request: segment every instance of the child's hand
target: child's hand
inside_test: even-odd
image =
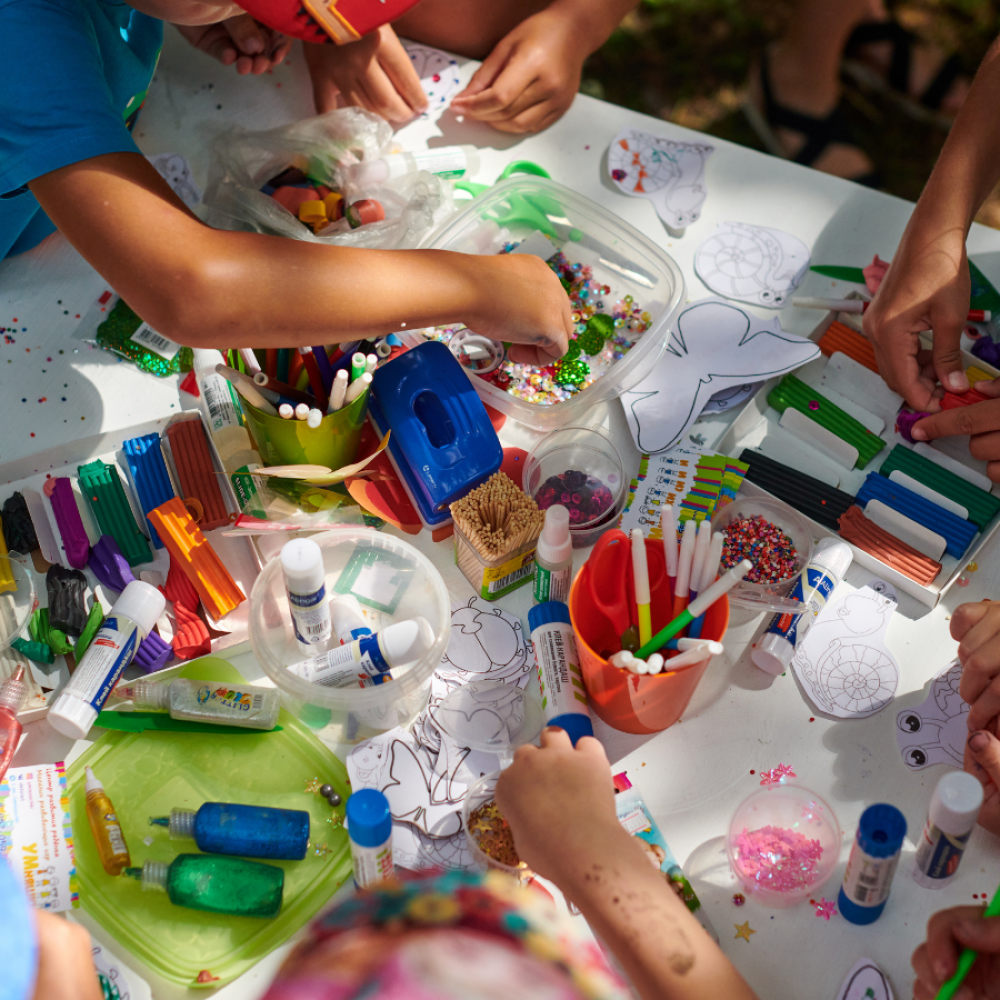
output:
[[[979,381],[975,387],[979,392],[995,397],[989,401],[977,403],[936,413],[915,423],[911,431],[914,440],[924,441],[953,436],[970,436],[969,451],[974,458],[987,462],[987,475],[995,482],[1000,482],[1000,379],[990,381]]]
[[[960,605],[952,615],[950,627],[951,636],[959,642],[958,655],[962,668],[960,695],[971,707],[968,719],[968,729],[973,731],[985,728],[995,721],[1000,713],[1000,601],[983,601]]]
[[[90,935],[85,928],[51,912],[35,911],[38,945],[38,969],[33,1000],[102,1000],[102,991],[93,961]]]
[[[380,115],[389,121],[399,123],[407,121],[427,108],[427,99],[411,59],[390,25],[386,24],[357,41],[343,45],[323,44],[304,44],[304,51],[312,82],[317,113],[323,114],[338,107],[338,94],[343,106],[358,106]]]
[[[562,116],[570,106],[579,88],[583,63],[589,50],[580,30],[566,14],[548,8],[526,19],[501,40],[473,76],[468,86],[451,101],[451,109],[474,119],[488,122],[499,130],[514,133],[541,131]]]
[[[211,25],[175,25],[180,34],[196,48],[219,60],[225,66],[235,64],[239,75],[259,75],[280,64],[288,54],[292,41],[284,35],[260,24],[247,14],[241,14]]]
[[[561,878],[579,877],[591,863],[602,864],[609,862],[608,848],[630,839],[617,821],[609,761],[601,744],[592,737],[581,738],[574,748],[567,734],[562,729],[548,728],[541,734],[541,749],[525,745],[516,751],[513,764],[500,776],[496,791],[497,804],[511,827],[518,853],[533,871],[558,883]]]
[[[1000,917],[983,919],[981,907],[968,906],[939,911],[928,921],[927,940],[913,953],[912,964],[917,976],[913,990],[914,1000],[934,1000],[942,983],[955,973],[960,952],[968,946],[980,953],[954,1000],[1000,1000]]]
[[[964,769],[982,782],[984,793],[984,801],[979,813],[978,820],[979,825],[995,834],[1000,836],[1000,739],[988,728],[971,733],[967,741],[964,759]]]

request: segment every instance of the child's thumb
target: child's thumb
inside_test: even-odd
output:
[[[225,26],[234,44],[241,53],[248,55],[262,54],[266,48],[263,30],[249,14],[243,14],[226,20]]]
[[[976,762],[982,767],[994,784],[1000,787],[1000,741],[988,731],[982,730],[971,734],[968,739],[968,748]]]

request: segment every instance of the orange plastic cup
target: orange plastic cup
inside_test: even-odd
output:
[[[611,665],[595,650],[615,652],[621,649],[620,637],[612,634],[600,615],[595,614],[588,588],[581,585],[582,568],[574,578],[569,597],[569,609],[579,653],[583,678],[591,710],[603,721],[616,730],[634,734],[650,734],[665,730],[676,722],[687,708],[695,690],[712,658],[673,671],[666,669],[658,675],[636,675]],[[671,622],[672,602],[666,577],[662,574],[651,580],[651,606],[652,628],[654,634]],[[723,597],[710,608],[705,616],[701,637],[721,641],[728,627],[730,613],[728,597]],[[653,547],[662,550],[660,543],[647,540],[652,577]]]

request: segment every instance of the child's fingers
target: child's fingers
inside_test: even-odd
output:
[[[551,102],[543,101],[509,120],[492,122],[493,127],[500,131],[517,134],[542,131],[557,120],[562,114],[564,109],[552,106]]]
[[[262,28],[249,14],[243,14],[230,18],[223,22],[227,32],[236,46],[243,54],[252,56],[266,52],[267,48],[266,29]]]
[[[502,40],[490,53],[473,75],[465,89],[452,99],[452,104],[465,104],[471,98],[488,89],[502,72],[509,58],[512,47],[506,40]]]
[[[412,111],[419,112],[426,109],[428,101],[413,63],[404,47],[394,34],[392,38],[384,41],[379,52],[379,63],[396,92]]]
[[[467,115],[481,121],[503,120],[511,116],[511,109],[521,99],[536,80],[535,68],[525,60],[511,59],[488,89],[462,102],[461,109]]]
[[[548,726],[542,730],[540,738],[540,745],[542,749],[572,750],[572,743],[566,731],[560,727]]]
[[[950,631],[951,637],[960,642],[958,657],[963,658],[963,644],[965,647],[964,652],[969,653],[990,636],[1000,631],[1000,616],[987,617],[993,608],[1000,612],[1000,607],[989,601],[962,603],[951,616]],[[990,620],[994,617],[998,620],[994,623]]]
[[[932,415],[917,422],[913,428],[912,435],[915,440],[924,441],[933,440],[941,437],[978,435],[1000,430],[1000,401],[991,400],[965,406],[961,406]],[[1000,458],[999,453],[991,458]]]
[[[274,66],[281,64],[290,51],[292,43],[291,39],[284,35],[279,33],[275,33],[272,42],[271,64]]]
[[[950,391],[960,393],[968,390],[969,382],[964,372],[960,343],[966,320],[964,315],[955,315],[949,311],[932,309],[930,318],[934,335],[932,347],[936,374],[939,382]]]
[[[986,778],[1000,788],[1000,741],[993,734],[986,730],[980,730],[970,734],[967,743],[967,748],[973,759],[985,774]],[[983,781],[981,773],[978,777]]]
[[[1000,677],[994,677],[979,691],[973,699],[965,699],[971,706],[967,722],[969,730],[981,730],[988,726],[993,719],[1000,715]],[[997,643],[995,648],[1000,650],[1000,643]]]
[[[601,760],[606,766],[610,767],[605,749],[597,738],[589,736],[580,737],[575,746],[575,751]]]

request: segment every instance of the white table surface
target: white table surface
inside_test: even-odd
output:
[[[955,655],[946,622],[957,604],[999,594],[1000,562],[994,542],[964,588],[957,587],[931,612],[904,598],[887,635],[902,675],[896,703],[871,719],[834,723],[816,715],[790,675],[772,679],[754,668],[745,652],[763,620],[735,625],[726,636],[726,655],[715,660],[680,723],[656,737],[634,737],[596,726],[616,770],[628,769],[691,878],[722,940],[722,947],[763,999],[833,998],[847,970],[861,955],[873,958],[889,975],[899,998],[910,996],[909,956],[922,939],[927,918],[938,908],[967,902],[996,888],[1000,842],[977,829],[955,885],[937,893],[918,888],[906,872],[941,767],[909,772],[895,747],[895,711],[923,701],[926,682]],[[699,134],[582,96],[560,122],[539,136],[515,138],[446,113],[412,123],[398,134],[407,149],[472,142],[483,150],[479,181],[491,182],[512,158],[538,161],[560,182],[609,208],[662,245],[682,267],[692,300],[708,294],[692,270],[693,253],[718,222],[735,220],[788,230],[811,246],[816,263],[863,265],[876,253],[890,259],[911,209],[908,203],[718,140],[707,170],[709,193],[702,217],[682,239],[670,238],[647,201],[625,197],[614,189],[603,168],[607,143],[622,126],[631,125],[677,139],[704,140]],[[0,346],[0,371],[11,411],[0,446],[3,482],[55,464],[69,443],[92,442],[96,454],[138,423],[164,417],[182,405],[175,379],[157,380],[71,338],[82,316],[105,284],[58,235],[34,251],[0,265],[0,324],[7,336]],[[889,801],[903,810],[911,829],[886,913],[870,929],[816,917],[808,905],[778,912],[750,902],[738,910],[729,900],[736,889],[725,862],[721,840],[736,804],[758,787],[757,773],[780,763],[793,764],[800,781],[829,799],[845,832],[844,860],[861,811],[872,802]],[[269,128],[313,113],[302,55],[294,48],[290,63],[261,78],[242,78],[192,50],[169,28],[162,58],[135,134],[145,153],[180,152],[190,160],[196,180],[204,187],[210,139],[231,126]],[[30,725],[14,766],[74,757],[83,751],[39,722]],[[279,949],[253,970],[217,992],[226,1000],[251,1000],[261,995],[285,949]],[[987,275],[1000,285],[1000,233],[976,226],[969,239],[970,252]],[[147,978],[157,999],[188,994],[142,969],[79,910],[94,935]],[[450,543],[435,546],[422,538],[416,544],[434,557],[456,596],[471,592],[452,564]],[[788,308],[780,315],[784,328],[805,334],[818,314]],[[810,273],[801,286],[802,295],[836,295],[837,284]],[[250,680],[262,675],[250,652],[237,649],[226,653]],[[531,601],[528,587],[501,603],[524,619]],[[529,443],[532,433],[507,424],[505,444]],[[734,938],[734,924],[748,921],[755,932],[749,943]],[[824,891],[835,900],[842,865]],[[854,569],[847,582],[860,586],[868,575]]]

